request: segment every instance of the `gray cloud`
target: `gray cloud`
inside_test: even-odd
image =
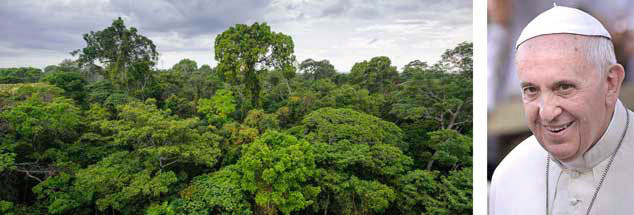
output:
[[[341,15],[348,11],[350,8],[351,4],[350,0],[343,0],[341,1],[335,2],[329,6],[325,7],[325,8],[322,12],[322,16],[336,16]]]
[[[445,1],[417,0],[388,1],[384,0],[324,0],[318,1],[296,0],[188,0],[184,1],[170,0],[113,0],[79,1],[58,0],[46,1],[25,0],[0,2],[0,30],[0,67],[17,66],[30,66],[43,67],[58,59],[71,58],[68,52],[85,46],[82,35],[91,31],[96,31],[106,28],[118,17],[122,17],[128,27],[136,27],[140,33],[153,40],[161,54],[159,67],[167,68],[184,58],[194,59],[200,64],[214,65],[213,54],[213,41],[216,35],[236,23],[268,22],[273,31],[285,33],[292,36],[296,45],[295,51],[299,61],[306,58],[329,59],[339,71],[347,71],[354,63],[381,55],[389,56],[395,64],[401,66],[414,59],[419,59],[433,63],[445,49],[451,48],[461,41],[471,40],[472,0],[449,0]],[[32,62],[31,66],[17,63]]]

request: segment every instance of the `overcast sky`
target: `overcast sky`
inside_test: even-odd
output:
[[[214,0],[210,1],[196,0],[177,1],[173,0],[52,0],[42,1],[20,0],[0,0],[0,67],[18,67],[31,66],[39,68],[58,63],[65,59],[76,59],[68,52],[85,47],[82,35],[91,31],[98,31],[110,26],[116,17],[122,17],[127,27],[136,27],[140,33],[153,41],[160,54],[158,68],[169,68],[182,59],[188,58],[196,61],[199,66],[203,64],[216,65],[213,52],[213,43],[216,36],[229,27],[239,23],[267,22],[273,31],[291,35],[295,44],[295,54],[300,62],[308,58],[317,60],[328,59],[339,72],[348,72],[355,63],[377,56],[388,56],[399,69],[410,61],[418,59],[432,64],[439,60],[442,53],[463,41],[472,41],[472,0],[321,0],[317,1],[295,0]]]

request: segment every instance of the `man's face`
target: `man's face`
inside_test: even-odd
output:
[[[612,112],[608,110],[606,99],[607,89],[607,82],[598,67],[587,61],[585,49],[578,45],[589,38],[568,34],[553,34],[540,36],[529,40],[520,46],[517,57],[518,76],[521,82],[524,108],[530,129],[543,147],[558,159],[565,162],[573,160],[587,151],[604,133],[610,121]]]

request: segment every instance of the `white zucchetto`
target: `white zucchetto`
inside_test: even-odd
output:
[[[602,36],[611,39],[611,36],[601,23],[597,19],[585,12],[574,8],[559,6],[554,6],[554,7],[540,14],[529,23],[522,31],[516,43],[516,49],[525,41],[535,37],[543,35],[564,33],[591,36]]]

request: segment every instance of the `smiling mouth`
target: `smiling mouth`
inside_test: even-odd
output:
[[[553,133],[558,133],[562,132],[572,125],[575,121],[571,121],[571,122],[561,126],[545,126],[545,128],[549,131]]]

